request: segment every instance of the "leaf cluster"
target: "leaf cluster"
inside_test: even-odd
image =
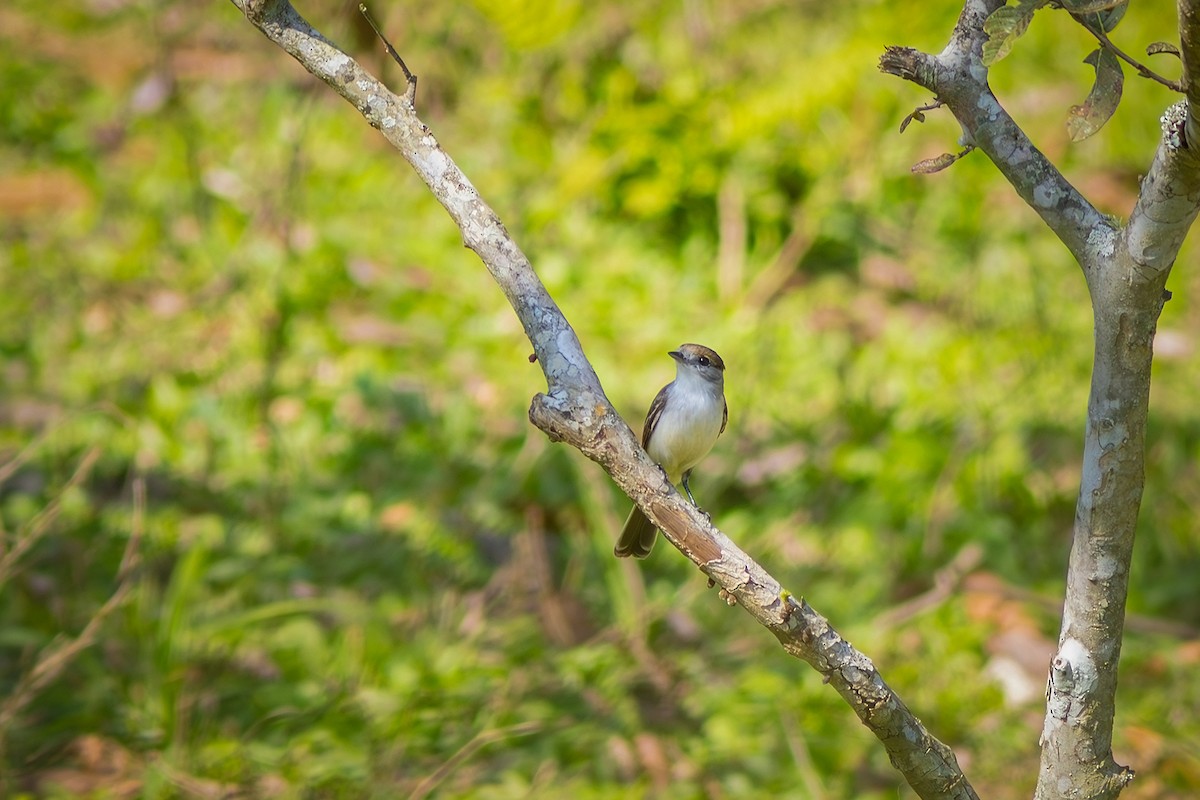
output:
[[[1009,54],[1017,41],[1027,30],[1036,12],[1047,7],[1064,11],[1077,23],[1097,39],[1100,45],[1083,59],[1095,69],[1095,79],[1088,96],[1082,104],[1071,106],[1068,115],[1067,128],[1071,140],[1077,142],[1089,138],[1108,122],[1120,104],[1124,82],[1122,60],[1127,61],[1142,76],[1154,79],[1178,91],[1183,91],[1177,82],[1163,78],[1129,57],[1112,43],[1108,36],[1124,18],[1130,0],[1013,0],[992,13],[983,26],[988,38],[983,45],[982,58],[984,66],[991,67]],[[1146,47],[1147,56],[1163,53],[1180,54],[1176,47],[1164,42],[1154,42]]]

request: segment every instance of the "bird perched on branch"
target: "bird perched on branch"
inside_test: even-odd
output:
[[[651,404],[644,427],[642,445],[652,459],[659,464],[672,484],[681,483],[691,503],[696,504],[688,485],[691,470],[707,455],[726,426],[728,411],[723,389],[725,364],[719,355],[710,348],[696,344],[684,344],[668,354],[676,361],[676,378],[660,390]],[[649,556],[657,535],[657,528],[636,505],[626,521],[614,550],[615,556],[643,558]]]

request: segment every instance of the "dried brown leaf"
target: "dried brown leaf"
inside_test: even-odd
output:
[[[911,171],[916,174],[932,174],[944,170],[958,160],[958,156],[948,153],[944,153],[934,158],[926,159],[918,162],[911,167]]]

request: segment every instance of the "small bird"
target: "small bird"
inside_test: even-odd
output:
[[[653,400],[646,418],[641,444],[652,459],[659,464],[672,484],[681,483],[692,505],[697,505],[688,485],[691,471],[711,449],[727,424],[728,410],[723,390],[724,362],[714,350],[698,344],[685,344],[668,353],[676,362],[677,371],[675,380],[663,387]],[[644,558],[649,555],[657,536],[656,526],[635,506],[629,514],[614,550],[615,556]]]

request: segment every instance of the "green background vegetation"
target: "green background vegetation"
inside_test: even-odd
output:
[[[226,2],[9,2],[0,11],[0,436],[0,512],[6,552],[42,531],[0,589],[0,694],[12,698],[55,637],[77,635],[117,587],[121,556],[136,531],[140,561],[92,647],[76,655],[3,727],[2,791],[18,797],[551,798],[890,798],[909,795],[874,739],[815,673],[705,587],[704,577],[664,545],[646,563],[617,562],[610,549],[628,504],[596,466],[530,427],[524,412],[543,381],[514,315],[422,184],[356,113],[264,39]],[[1069,256],[978,153],[936,176],[911,176],[910,164],[957,147],[958,128],[944,111],[898,135],[899,120],[929,97],[874,68],[886,43],[940,50],[957,16],[955,2],[651,2],[635,4],[483,1],[375,4],[375,13],[418,76],[420,114],[500,215],[572,322],[612,399],[635,426],[673,367],[665,352],[685,340],[710,344],[727,360],[731,426],[692,484],[717,524],[867,653],[989,798],[1029,797],[1036,777],[1045,665],[1055,638],[1077,483],[1091,349],[1087,292]],[[1114,747],[1140,773],[1127,798],[1182,797],[1200,792],[1200,594],[1195,502],[1200,496],[1195,246],[1187,246],[1173,275],[1157,348],[1146,489],[1133,578]],[[1002,99],[1064,171],[1106,212],[1127,214],[1154,148],[1167,90],[1129,76],[1125,103],[1098,137],[1070,146],[1064,120],[1090,87],[1089,37],[1059,14],[1044,12],[992,77]],[[349,2],[302,3],[316,25],[398,86],[402,80]],[[1137,3],[1116,35],[1129,51],[1174,34],[1171,3]],[[913,607],[953,562],[973,568],[935,603]]]

